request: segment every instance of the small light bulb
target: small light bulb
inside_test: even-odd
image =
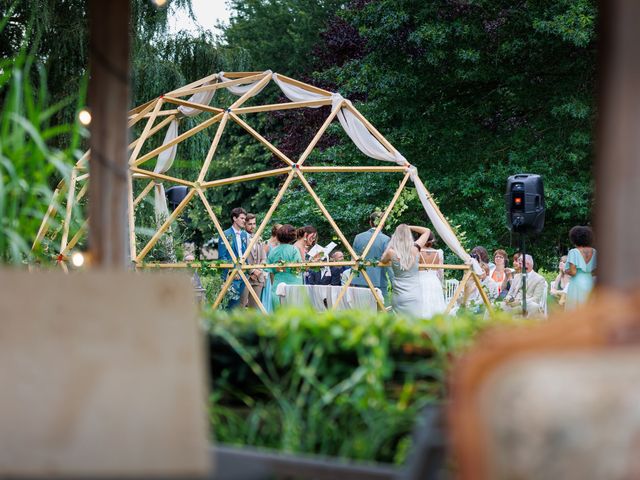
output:
[[[78,268],[83,266],[85,260],[84,255],[80,252],[76,252],[72,254],[71,260],[73,265]]]
[[[166,1],[167,0],[151,0],[153,4],[157,7],[161,7],[165,5]]]
[[[92,119],[91,114],[88,109],[82,109],[78,114],[78,118],[81,124],[87,126],[90,124]]]

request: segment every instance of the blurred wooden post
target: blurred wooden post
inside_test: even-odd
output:
[[[640,201],[640,137],[637,132],[640,127],[640,57],[637,52],[640,45],[640,31],[637,24],[640,19],[640,3],[635,0],[610,0],[599,4],[601,23],[599,47],[600,53],[600,87],[596,174],[596,201],[595,216],[596,238],[598,250],[598,284],[610,288],[629,288],[636,285],[640,279],[640,256],[637,251],[636,241],[640,236],[640,223],[636,215]]]
[[[89,0],[90,47],[90,77],[88,97],[88,104],[92,114],[90,148],[90,166],[91,178],[89,202],[89,245],[92,264],[98,267],[122,269],[127,265],[128,252],[127,203],[128,166],[127,161],[127,121],[129,97],[129,29],[130,7],[129,0],[113,0],[109,1]]]

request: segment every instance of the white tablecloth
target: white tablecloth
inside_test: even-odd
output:
[[[277,291],[283,305],[300,305],[305,303],[309,303],[317,310],[324,310],[331,309],[338,298],[342,288],[341,286],[319,285],[291,285],[279,284]],[[377,305],[376,300],[369,288],[348,287],[347,291],[337,308],[340,309],[356,309],[377,310]],[[380,289],[375,289],[378,295],[383,298]]]

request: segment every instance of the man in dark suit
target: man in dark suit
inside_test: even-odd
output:
[[[238,262],[246,250],[248,242],[248,233],[244,230],[246,219],[246,211],[240,207],[232,209],[231,214],[232,226],[223,232],[230,245]],[[227,294],[228,301],[226,309],[230,309],[234,308],[240,304],[240,298],[245,286],[241,278],[236,277],[230,287]],[[233,262],[231,255],[222,239],[219,240],[218,247],[219,252],[218,259],[226,262]],[[223,281],[226,280],[229,270],[223,269],[221,273]]]
[[[310,271],[307,280],[307,284],[312,285],[325,285],[340,286],[342,273],[348,268],[344,266],[333,266],[329,267],[325,267],[319,271]],[[340,251],[334,251],[330,256],[330,261],[335,262],[340,262],[344,261],[344,254]]]
[[[370,217],[370,229],[357,235],[354,240],[353,247],[357,254],[361,255],[373,235],[376,227],[379,223],[382,216],[382,212],[373,212]],[[388,296],[387,291],[387,274],[391,280],[393,277],[392,269],[380,267],[367,267],[366,271],[375,287],[379,288],[386,300]],[[372,246],[364,259],[370,261],[375,261],[380,259],[387,248],[390,238],[385,234],[380,232],[376,237]],[[352,286],[365,287],[369,287],[362,275],[356,275],[352,282]]]

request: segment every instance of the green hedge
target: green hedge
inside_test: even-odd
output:
[[[210,357],[212,373],[212,394],[210,400],[210,414],[216,440],[228,443],[275,448],[283,451],[320,454],[386,462],[403,463],[407,453],[412,429],[418,415],[425,406],[442,402],[445,392],[445,374],[451,357],[469,345],[478,332],[496,322],[510,322],[508,317],[489,320],[469,314],[425,320],[361,311],[316,312],[309,308],[287,308],[269,316],[251,310],[228,312],[206,311],[206,327],[210,335]]]

